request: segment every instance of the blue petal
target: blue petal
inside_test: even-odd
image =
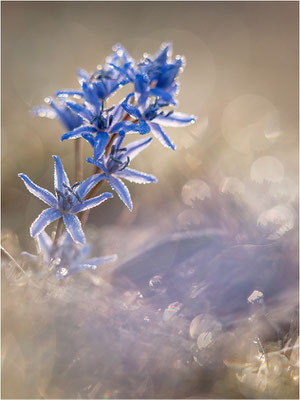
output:
[[[148,88],[150,82],[148,77],[144,74],[139,74],[139,72],[136,76],[134,85],[137,96],[138,105],[141,106],[145,105],[149,95]]]
[[[44,231],[37,236],[37,241],[39,254],[40,254],[43,256],[44,262],[49,263],[51,258],[51,254],[53,243],[51,239],[48,234]]]
[[[30,228],[30,234],[33,238],[34,237],[41,233],[48,225],[62,216],[61,212],[58,210],[53,208],[49,208],[41,212],[34,222],[32,224]]]
[[[148,124],[147,124],[145,120],[141,120],[140,118],[139,123],[139,133],[143,135],[144,134],[145,134],[149,133],[151,129],[150,128]]]
[[[95,143],[95,139],[93,135],[89,133],[83,133],[82,136],[85,140],[87,140],[92,147],[94,147]]]
[[[93,117],[93,113],[85,107],[75,102],[69,101],[65,101],[65,103],[69,108],[71,111],[84,120],[89,123],[90,121]]]
[[[131,94],[127,96],[127,97],[121,104],[125,111],[130,115],[137,119],[141,118],[141,114],[137,107],[132,105],[128,104],[128,99],[134,94]]]
[[[61,141],[62,141],[70,139],[76,139],[82,137],[82,134],[87,133],[93,133],[97,132],[96,128],[95,128],[91,126],[81,126],[77,128],[76,128],[73,130],[68,132],[63,135],[62,134]]]
[[[89,79],[89,75],[87,71],[81,68],[78,68],[76,72],[78,77],[81,79],[79,80],[87,80]]]
[[[103,162],[98,161],[98,160],[93,159],[89,157],[86,160],[87,162],[92,164],[96,166],[100,169],[106,173],[108,172]]]
[[[108,176],[107,179],[107,180],[111,186],[117,193],[120,198],[129,209],[131,212],[132,210],[132,203],[129,191],[128,190],[128,189],[122,181],[112,176]]]
[[[110,132],[114,133],[118,133],[122,131],[125,133],[130,132],[138,132],[139,130],[137,124],[134,123],[129,121],[122,121],[117,123],[110,128]]]
[[[60,159],[58,156],[53,155],[54,161],[55,159],[54,174],[54,188],[59,190],[60,192],[64,193],[65,189],[63,183],[64,183],[68,186],[70,186],[70,184],[67,176]]]
[[[156,117],[153,121],[163,126],[178,127],[180,127],[188,125],[195,122],[195,118],[194,116],[183,113],[178,112],[174,112],[168,116],[160,115]]]
[[[165,147],[169,147],[175,150],[176,148],[175,144],[171,141],[164,131],[162,130],[158,124],[154,123],[150,123],[151,129],[151,130],[155,136]]]
[[[85,242],[85,236],[81,226],[81,224],[79,220],[75,215],[70,214],[66,214],[63,216],[66,229],[74,241],[77,242],[84,244]]]
[[[125,156],[130,158],[130,160],[133,160],[138,154],[149,146],[152,140],[152,139],[150,136],[149,138],[145,138],[129,143],[131,144],[126,145],[126,149],[127,149]]]
[[[155,59],[156,62],[162,65],[166,64],[168,59],[168,56],[171,54],[172,50],[172,44],[170,43],[163,43],[161,46],[160,50],[157,55]]]
[[[158,78],[156,87],[163,89],[169,87],[174,81],[183,63],[182,59],[178,59],[173,63],[175,64],[168,64],[163,67],[162,68],[162,72]]]
[[[57,114],[54,110],[49,107],[45,106],[36,106],[38,107],[34,107],[32,111],[33,114],[40,117],[46,117],[50,119],[55,119],[57,118]]]
[[[112,110],[111,115],[113,115],[113,122],[115,123],[119,122],[122,118],[124,114],[124,110],[121,104],[120,104],[116,106],[114,106],[116,107]]]
[[[26,187],[29,191],[31,193],[37,197],[48,205],[52,207],[57,207],[57,199],[47,190],[43,188],[42,188],[34,183],[24,174],[21,173],[17,175],[23,180],[23,181]]]
[[[154,176],[144,173],[128,168],[125,169],[114,174],[118,176],[118,177],[123,178],[135,183],[144,184],[148,183],[157,182],[157,180]]]
[[[53,100],[52,98],[48,98],[48,102],[57,115],[57,119],[59,119],[62,124],[68,129],[73,129],[76,125],[80,123],[80,121],[77,116],[72,115],[69,111],[67,107],[63,106],[64,107],[59,107]]]
[[[82,182],[78,187],[76,191],[76,192],[82,200],[83,199],[97,183],[104,179],[103,174],[94,174]]]
[[[86,210],[97,206],[109,198],[112,198],[113,196],[111,193],[107,192],[104,193],[91,199],[85,200],[83,203],[75,205],[70,211],[71,213],[75,214],[79,212],[84,211]]]
[[[94,160],[98,160],[103,154],[105,150],[107,144],[109,140],[109,137],[108,133],[105,132],[101,132],[96,135],[94,147],[94,152],[93,156]]]
[[[55,95],[59,97],[67,97],[71,96],[76,97],[83,97],[83,93],[81,91],[70,89],[65,89],[63,90],[57,91]]]
[[[103,257],[99,258],[95,258],[89,259],[84,262],[70,267],[66,276],[82,271],[82,270],[95,269],[99,266],[105,263],[116,261],[117,257],[116,255],[112,255],[112,256]]]
[[[85,81],[82,83],[82,87],[84,95],[84,96],[88,103],[92,104],[95,108],[97,110],[101,109],[100,108],[100,103],[94,91],[88,85]]]
[[[164,90],[156,88],[154,88],[150,90],[150,94],[156,97],[158,97],[163,101],[170,104],[175,105],[175,100],[174,100],[172,95],[168,92]]]

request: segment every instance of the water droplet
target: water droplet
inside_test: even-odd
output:
[[[142,299],[143,297],[142,293],[140,292],[139,291],[137,295],[138,297],[138,298]]]
[[[191,322],[189,331],[191,338],[196,339],[201,333],[211,331],[221,331],[222,329],[222,324],[215,319],[214,317],[209,314],[199,314]]]
[[[150,318],[147,316],[145,316],[144,319],[144,321],[149,322],[150,322]]]
[[[265,181],[269,183],[276,182],[281,182],[284,176],[284,169],[283,165],[277,158],[270,156],[264,156],[254,161],[251,167],[250,175],[252,180],[256,182],[261,184]]]
[[[62,267],[61,269],[60,267],[59,274],[62,276],[66,276],[68,273],[68,269],[64,267]]]
[[[261,227],[267,236],[267,239],[272,240],[276,240],[278,239],[294,227],[295,215],[291,207],[283,204],[280,204],[268,210],[263,212],[259,217],[257,221],[257,225]]]
[[[226,177],[221,183],[220,188],[220,192],[221,192],[225,194],[231,194],[235,195],[236,194],[241,195],[245,193],[245,185],[242,181],[237,178],[233,177]]]
[[[196,200],[203,200],[206,198],[210,198],[211,196],[211,192],[209,186],[204,181],[197,179],[193,179],[195,180],[191,180],[184,185],[182,189],[182,196],[183,202],[187,205],[192,206]]]
[[[260,291],[256,290],[255,289],[247,299],[248,302],[251,303],[259,302],[263,301],[263,293]]]
[[[197,341],[197,345],[200,350],[202,349],[211,347],[213,343],[213,337],[212,332],[202,332],[198,337]]]
[[[177,301],[175,302],[170,304],[165,310],[163,314],[163,321],[165,322],[169,320],[180,311],[182,307],[182,303],[181,303]]]
[[[44,100],[45,103],[50,104],[51,103],[51,99],[49,97],[45,97]]]
[[[149,284],[149,285],[152,290],[156,290],[160,288],[161,286],[162,281],[162,277],[160,275],[156,275],[150,279]]]

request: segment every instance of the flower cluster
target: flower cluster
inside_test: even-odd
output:
[[[86,179],[71,185],[59,157],[53,156],[55,161],[54,176],[55,195],[33,183],[25,174],[19,174],[29,191],[49,206],[37,218],[30,227],[30,234],[41,243],[48,243],[47,247],[39,246],[40,252],[45,253],[44,262],[48,263],[54,253],[68,254],[68,276],[71,271],[85,269],[79,265],[90,265],[82,260],[82,251],[85,241],[85,236],[82,228],[90,208],[97,206],[112,196],[112,193],[104,193],[93,197],[105,179],[131,212],[133,206],[129,191],[122,179],[137,183],[147,183],[158,182],[154,176],[129,168],[131,161],[151,144],[152,137],[147,136],[151,133],[165,146],[175,150],[175,145],[162,127],[166,126],[181,127],[194,122],[195,117],[173,110],[178,104],[176,97],[179,88],[177,78],[183,67],[184,61],[182,57],[171,58],[171,44],[164,44],[155,56],[145,56],[140,62],[136,62],[120,44],[114,46],[112,54],[107,57],[104,65],[99,67],[91,74],[82,69],[77,70],[79,89],[66,89],[58,91],[54,98],[46,98],[47,105],[36,107],[33,111],[35,115],[58,119],[66,131],[61,137],[61,141],[73,139],[75,143],[75,165],[78,170],[78,147],[83,139],[92,146],[92,155],[85,160],[94,166],[94,173]],[[129,88],[127,96],[117,104],[108,106],[108,102],[113,94],[125,85]],[[50,224],[58,219],[55,237],[51,245],[44,230]],[[124,144],[128,137],[134,134],[147,135],[146,137]],[[82,176],[82,171],[75,170],[76,176]],[[63,223],[67,232],[62,235]],[[80,213],[79,218],[75,215]]]

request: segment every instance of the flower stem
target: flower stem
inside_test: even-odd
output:
[[[84,227],[87,222],[89,216],[90,210],[91,209],[88,209],[80,214],[79,218],[81,221],[82,227]],[[103,180],[99,182],[98,183],[98,184],[94,186],[92,190],[90,192],[87,197],[87,199],[93,197],[98,191],[102,185],[104,181]],[[105,149],[105,154],[106,156],[109,152],[111,148],[115,138],[119,135],[113,133]],[[94,175],[95,174],[100,172],[98,171],[102,171],[97,167],[95,167]]]
[[[56,230],[55,235],[53,242],[52,250],[54,250],[57,244],[59,238],[62,232],[63,226],[63,219],[61,216],[58,221]]]
[[[81,138],[77,138],[79,139],[75,139],[75,182],[81,182],[83,179],[83,171],[82,152],[82,143]]]

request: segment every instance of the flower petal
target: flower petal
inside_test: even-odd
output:
[[[79,272],[82,270],[86,270],[90,269],[94,270],[99,266],[105,263],[116,261],[117,257],[116,255],[111,255],[113,256],[108,256],[104,257],[96,258],[89,259],[84,262],[70,267],[66,276]]]
[[[53,243],[49,235],[44,231],[42,231],[37,237],[38,252],[42,255],[45,263],[49,263],[51,258],[51,252],[53,244]]]
[[[71,208],[70,212],[74,214],[97,206],[109,198],[112,198],[113,196],[111,193],[107,192],[104,193],[98,196],[84,201],[80,204],[78,204]]]
[[[138,132],[139,130],[138,126],[134,123],[129,121],[122,121],[117,123],[110,128],[110,132],[114,133],[118,133],[122,131],[125,133],[132,131],[133,132]]]
[[[195,118],[194,116],[183,113],[178,112],[174,112],[168,116],[160,115],[156,117],[153,121],[163,126],[178,127],[180,127],[188,125],[195,122]]]
[[[132,97],[133,94],[131,92],[121,104],[125,111],[130,115],[137,119],[141,118],[141,114],[137,107],[132,105],[128,103],[129,98]]]
[[[81,91],[70,89],[65,89],[63,90],[57,91],[55,95],[59,97],[70,97],[68,96],[75,97],[83,97],[83,93]]]
[[[160,127],[157,123],[150,123],[151,129],[151,130],[155,136],[165,147],[169,147],[175,150],[176,148],[175,144],[172,142],[166,134]]]
[[[58,190],[63,193],[64,193],[65,189],[63,183],[67,185],[67,186],[71,186],[70,185],[68,178],[64,169],[61,161],[59,157],[54,155],[53,154],[54,161],[55,159],[54,174],[54,188]]]
[[[125,156],[130,158],[130,160],[133,160],[138,154],[149,146],[153,138],[149,137],[147,138],[140,139],[130,143],[131,144],[126,145],[126,149],[127,149]]]
[[[88,82],[83,81],[82,84],[82,88],[84,95],[84,96],[88,103],[92,104],[95,108],[95,109],[97,112],[100,108],[100,103],[97,96],[93,90],[92,89],[87,83]]]
[[[57,207],[57,199],[47,190],[39,186],[34,183],[24,174],[21,173],[17,175],[23,180],[23,181],[26,187],[29,191],[31,193],[37,197],[48,205],[52,207]]]
[[[127,168],[114,174],[118,176],[118,177],[123,178],[135,183],[144,184],[148,183],[157,182],[157,180],[154,176],[134,170],[134,169]]]
[[[104,179],[104,175],[102,174],[94,174],[82,182],[78,187],[76,191],[76,192],[82,200],[83,199],[97,183]]]
[[[143,135],[144,134],[145,134],[149,133],[151,129],[150,128],[148,124],[147,124],[145,120],[141,120],[140,118],[139,123],[139,133]]]
[[[55,119],[57,118],[57,114],[52,108],[45,106],[36,106],[38,107],[34,107],[32,111],[33,114],[40,117],[46,117],[50,119]]]
[[[34,237],[41,233],[50,223],[56,220],[62,216],[61,212],[58,210],[53,208],[49,208],[41,212],[34,222],[32,224],[30,228],[30,234],[33,238]]]
[[[65,214],[63,217],[66,229],[74,241],[77,242],[84,244],[85,242],[85,236],[81,226],[80,220],[75,215],[69,214]]]
[[[133,207],[129,191],[125,184],[119,179],[110,175],[111,176],[107,176],[107,180],[111,186],[117,193],[120,198],[129,209],[131,212]]]
[[[96,135],[94,147],[94,151],[93,158],[96,160],[98,160],[103,154],[105,150],[107,144],[109,140],[109,136],[108,133],[104,132],[101,132]]]
[[[63,135],[62,134],[61,141],[63,141],[69,139],[76,139],[82,137],[82,134],[87,133],[93,133],[97,132],[96,128],[87,125],[85,126],[81,126],[68,132]]]

